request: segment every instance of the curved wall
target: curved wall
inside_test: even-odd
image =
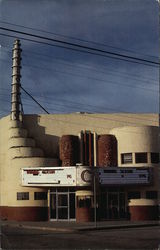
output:
[[[110,133],[115,135],[117,139],[118,143],[118,165],[121,166],[135,166],[135,153],[139,153],[144,152],[149,153],[153,152],[155,153],[159,153],[159,146],[158,135],[159,129],[158,127],[150,126],[135,127],[127,126],[129,127],[124,127],[112,129]],[[123,153],[133,153],[133,163],[123,164],[121,160],[121,154],[125,154]],[[151,162],[148,155],[148,162],[146,163],[137,163],[136,166],[151,166]]]
[[[114,135],[110,135],[106,134],[107,135],[99,135],[98,138],[98,166],[103,167],[112,167],[117,166],[117,141]]]
[[[142,199],[132,199],[131,201],[130,199],[129,205],[130,219],[133,221],[150,220],[157,220],[158,218],[158,207],[157,202],[156,200]]]
[[[70,135],[63,135],[60,139],[59,144],[60,158],[62,161],[62,166],[74,166],[78,162],[79,150],[79,141],[78,136]]]
[[[0,156],[1,164],[0,173],[0,177],[4,179],[1,180],[1,186],[0,213],[2,219],[17,220],[48,220],[48,201],[45,199],[35,199],[35,192],[48,192],[47,188],[43,188],[26,187],[22,186],[20,172],[21,174],[21,168],[26,167],[40,167],[59,166],[59,160],[54,158],[46,158],[42,149],[36,146],[36,141],[32,138],[28,137],[28,131],[23,128],[23,123],[20,121],[11,121],[9,117],[8,117],[1,122],[6,122],[3,126],[3,141],[0,137]],[[17,200],[17,192],[25,192],[29,193],[27,200]],[[1,157],[5,154],[4,160],[3,157]],[[3,143],[5,146],[4,148]]]

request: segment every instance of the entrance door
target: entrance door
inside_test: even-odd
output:
[[[125,197],[125,193],[123,192],[108,192],[106,193],[107,213],[107,217],[108,219],[112,219],[125,218],[126,216],[126,208]]]
[[[68,194],[64,193],[58,193],[58,208],[57,206],[58,210],[58,218],[57,218],[58,220],[67,219],[69,218],[69,209],[68,198]]]
[[[56,189],[55,192],[51,192],[50,195],[50,219],[53,220],[75,220],[75,192],[69,192],[69,190],[65,192],[58,192]]]
[[[108,193],[108,215],[109,219],[118,219],[119,215],[119,199],[118,195],[119,197],[118,193],[116,193],[110,192],[112,193]]]

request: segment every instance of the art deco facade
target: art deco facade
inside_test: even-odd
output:
[[[14,45],[13,54],[12,97],[12,103],[11,114],[5,117],[0,120],[0,215],[2,219],[13,220],[64,220],[89,221],[93,220],[96,215],[96,220],[117,219],[146,220],[158,219],[159,187],[160,182],[159,168],[160,164],[159,157],[160,148],[159,139],[159,118],[158,114],[132,114],[128,113],[106,114],[91,114],[83,113],[48,115],[21,115],[19,107],[20,103],[20,44],[17,40]]]

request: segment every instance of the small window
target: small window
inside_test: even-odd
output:
[[[146,191],[146,198],[149,199],[157,199],[158,198],[158,194],[157,191]]]
[[[29,192],[17,192],[17,200],[29,200]]]
[[[91,202],[92,204],[91,197],[87,196],[81,196],[77,198],[77,204],[78,202],[77,206],[80,208],[84,207],[89,208],[91,207]]]
[[[135,155],[135,159],[136,163],[147,163],[147,153],[136,153]]]
[[[120,170],[121,173],[133,173],[133,170]]]
[[[141,197],[140,192],[136,191],[130,191],[132,192],[128,192],[128,197],[129,201],[131,199],[140,199]]]
[[[125,154],[121,154],[121,163],[123,164],[132,163],[132,153],[123,153]]]
[[[34,200],[47,200],[47,192],[35,192],[34,195]]]
[[[104,170],[104,173],[117,173],[117,171],[115,170]]]
[[[151,163],[159,163],[159,153],[151,153]]]
[[[139,174],[139,178],[146,178],[146,174]]]

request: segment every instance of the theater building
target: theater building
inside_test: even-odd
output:
[[[106,114],[90,114],[84,113],[62,114],[22,115],[19,108],[20,82],[20,44],[18,40],[14,43],[13,56],[12,95],[11,115],[9,115],[0,119],[0,213],[1,219],[14,220],[30,220],[34,221],[47,220],[64,220],[81,222],[93,220],[96,213],[96,220],[119,219],[142,220],[154,220],[158,219],[159,190],[160,181],[159,174],[159,154],[160,150],[159,141],[159,118],[158,114],[134,114],[128,113]]]

